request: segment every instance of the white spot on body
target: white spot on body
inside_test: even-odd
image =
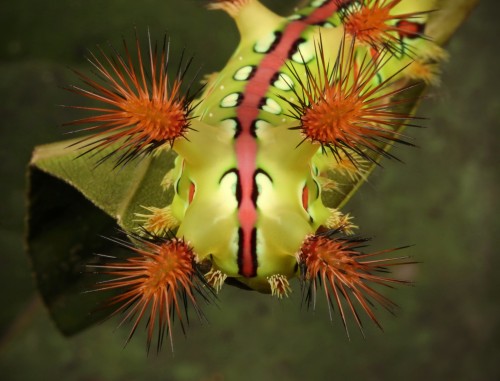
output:
[[[245,66],[237,70],[233,77],[236,80],[240,81],[244,81],[248,80],[253,70],[253,66]]]
[[[239,95],[240,97],[239,93],[232,93],[224,97],[220,103],[220,107],[227,108],[236,107],[238,103]]]
[[[275,41],[276,40],[276,36],[274,32],[273,32],[262,38],[255,43],[254,47],[254,51],[258,53],[266,53],[268,52]]]
[[[273,84],[273,86],[281,90],[286,91],[292,90],[294,86],[294,83],[292,79],[287,74],[281,73],[280,73],[278,78]]]
[[[272,125],[266,121],[264,120],[260,120],[260,119],[255,121],[256,133],[259,133],[261,130],[266,129],[272,127]]]
[[[282,110],[281,106],[275,100],[271,98],[266,98],[266,100],[265,104],[261,107],[262,109],[263,110],[272,114],[277,115],[281,114]]]
[[[226,120],[222,120],[218,125],[229,133],[234,134],[237,128],[237,124],[235,120],[233,119],[224,119]]]
[[[313,44],[308,41],[306,41],[298,45],[298,47],[297,52],[294,53],[291,58],[294,62],[302,64],[306,64],[313,60],[315,57],[315,52]]]
[[[314,7],[319,7],[323,5],[326,1],[327,0],[315,0],[311,2],[311,6]]]

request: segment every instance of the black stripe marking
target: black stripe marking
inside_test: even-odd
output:
[[[242,271],[243,265],[243,246],[244,238],[243,229],[240,227],[238,230],[238,249],[237,254],[238,274],[243,275]],[[258,264],[256,250],[257,236],[257,232],[255,228],[253,228],[251,234],[251,251],[253,266],[252,266],[254,270],[250,277],[255,277],[257,274],[257,270]]]
[[[255,227],[252,231],[251,236],[251,249],[252,257],[253,267],[255,270],[252,276],[256,276],[257,275],[257,271],[258,265],[256,248],[257,240],[257,230]]]
[[[243,230],[240,226],[238,229],[238,244],[237,257],[238,271],[240,275],[242,275],[243,261],[243,251],[244,237]]]
[[[256,132],[257,128],[256,124],[258,121],[258,119],[256,119],[252,121],[250,129],[250,133],[252,137],[257,138],[257,136]]]
[[[241,124],[238,118],[232,118],[232,119],[236,124],[235,130],[234,139],[237,139],[238,137],[241,133],[242,129]]]

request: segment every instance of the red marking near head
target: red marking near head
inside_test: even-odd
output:
[[[306,187],[305,185],[302,191],[302,203],[303,207],[306,211],[308,210],[309,192],[307,185]]]
[[[191,203],[194,197],[195,191],[195,184],[191,182],[190,185],[189,190],[189,194],[188,199],[189,203]]]

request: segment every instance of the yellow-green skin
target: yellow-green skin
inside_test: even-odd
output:
[[[286,81],[278,84],[256,85],[245,78],[245,70],[239,72],[243,67],[252,66],[261,70],[275,32],[282,32],[281,40],[272,52],[276,52],[287,36],[286,29],[300,17],[306,18],[330,5],[332,1],[314,1],[287,19],[276,15],[255,0],[242,1],[237,13],[233,15],[241,35],[241,42],[226,66],[210,78],[197,110],[198,119],[192,121],[192,129],[186,139],[175,141],[174,150],[179,154],[175,169],[171,175],[176,190],[171,210],[179,224],[177,234],[191,244],[199,260],[210,260],[213,268],[253,289],[264,292],[270,292],[269,276],[280,275],[288,279],[297,275],[297,252],[305,238],[326,223],[332,211],[324,206],[321,200],[321,187],[317,175],[326,169],[335,170],[335,161],[323,159],[319,144],[304,139],[299,129],[289,129],[300,124],[290,116],[290,105],[278,97],[282,96],[292,102],[296,101],[293,91],[286,90]],[[249,98],[248,89],[254,85],[262,92],[262,96],[273,100],[268,106],[254,111],[260,121],[254,133],[255,154],[252,162],[255,170],[263,171],[246,180],[256,185],[255,214],[256,243],[252,253],[252,263],[248,263],[250,256],[242,257],[241,238],[242,217],[238,202],[237,187],[244,181],[243,156],[252,154],[252,148],[243,153],[235,143],[249,131],[243,131],[237,136],[234,119],[243,113],[239,108]],[[299,52],[292,57],[280,57],[279,70],[297,90],[301,87],[291,71],[291,67],[305,79],[305,63],[313,73],[317,73],[317,47],[321,38],[326,61],[334,63],[345,35],[338,12],[331,12],[320,21],[324,26],[306,25],[299,35],[305,41],[299,45]],[[407,56],[393,57],[380,71],[374,81],[383,81],[398,72],[413,59]],[[394,9],[394,15],[433,9],[433,1],[405,0]],[[404,41],[416,55],[424,55],[429,42],[420,38]],[[237,104],[234,93],[242,93],[243,101]],[[397,81],[406,75],[403,70],[391,80]],[[426,20],[423,15],[417,22],[424,24]],[[303,195],[307,188],[307,199],[304,204]],[[359,45],[359,51],[370,49]]]

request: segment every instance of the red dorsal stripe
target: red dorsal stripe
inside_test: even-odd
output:
[[[241,185],[241,201],[238,212],[238,218],[241,230],[240,245],[239,252],[242,257],[237,259],[240,265],[239,272],[243,277],[254,277],[257,273],[257,265],[255,241],[252,237],[255,233],[255,226],[257,222],[257,210],[252,198],[256,168],[256,158],[259,144],[253,136],[253,122],[258,118],[260,102],[268,91],[272,78],[284,64],[293,45],[308,26],[323,22],[335,12],[341,2],[337,0],[331,0],[315,10],[304,19],[288,23],[279,42],[270,53],[265,56],[256,70],[251,80],[247,83],[241,104],[237,107],[237,117],[241,126],[241,132],[236,139],[235,148]]]

